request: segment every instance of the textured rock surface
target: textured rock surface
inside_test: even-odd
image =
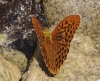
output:
[[[75,14],[80,15],[81,19],[81,22],[79,27],[74,36],[73,41],[72,39],[70,50],[66,60],[63,65],[59,71],[59,73],[53,77],[50,77],[45,74],[39,67],[36,67],[37,70],[37,68],[39,69],[38,72],[39,74],[34,73],[36,72],[30,72],[31,70],[31,68],[29,68],[28,72],[24,75],[28,77],[23,77],[23,80],[26,81],[30,81],[28,76],[34,76],[34,81],[95,81],[99,79],[100,79],[100,14],[99,16],[100,10],[100,1],[98,0],[79,0],[81,1],[73,0],[60,0],[44,0],[44,6],[46,15],[49,22],[49,23],[54,26],[49,29],[53,30],[53,29],[57,24],[58,23],[65,17],[69,15]],[[34,59],[30,67],[34,65],[38,66],[36,65],[38,64],[34,63]],[[37,53],[38,55],[38,52]]]
[[[7,61],[0,53],[0,81],[19,81],[21,77],[21,75],[22,75],[20,70],[16,65],[11,62]]]
[[[19,67],[19,68],[23,73],[25,71],[27,66],[27,61],[28,63],[27,59],[23,53],[19,51],[6,47],[0,46],[0,54],[7,60],[12,62]]]
[[[33,55],[34,51],[36,48],[37,36],[36,38],[35,32],[33,28],[33,26],[31,22],[31,17],[34,15],[38,17],[36,18],[39,18],[42,23],[43,27],[46,25],[46,22],[42,8],[41,3],[39,3],[39,1],[35,3],[35,0],[27,0],[29,1],[25,0],[0,0],[0,45],[3,45],[1,46],[0,47],[0,52],[5,58],[8,62],[12,62],[17,65],[22,72],[25,71],[27,64],[27,59],[29,60]],[[13,66],[13,65],[12,65],[9,70],[11,69],[12,72]],[[9,81],[16,81],[14,80],[6,80]],[[1,78],[0,79],[0,81],[1,81],[1,79],[4,81],[6,81]],[[4,76],[4,78],[7,78],[7,76]],[[19,81],[19,77],[18,79],[15,80],[18,81]],[[17,50],[14,50],[15,48]],[[20,50],[22,52],[19,52]],[[16,74],[18,73],[16,72],[15,72]],[[14,49],[12,49],[13,47]],[[18,49],[19,51],[17,51]]]
[[[60,0],[43,0],[44,2],[44,7],[46,16],[49,23],[50,29],[53,30],[56,25],[65,17],[74,14],[80,15],[81,19],[81,22],[79,27],[71,43],[70,50],[66,60],[63,65],[59,71],[59,73],[53,77],[47,76],[47,74],[41,69],[44,69],[40,67],[38,62],[36,58],[38,58],[38,54],[40,54],[40,51],[35,52],[36,56],[35,59],[34,57],[27,72],[24,73],[22,77],[23,81],[95,81],[100,79],[100,14],[99,16],[100,10],[100,1],[98,0],[79,0],[81,1],[75,0]],[[46,23],[42,9],[42,5],[38,4],[40,0],[36,0],[37,5],[36,3],[35,5],[34,0],[25,1],[25,0],[19,1],[21,0],[14,0],[14,2],[9,2],[9,5],[4,5],[0,4],[0,33],[4,33],[6,34],[0,37],[4,37],[4,39],[0,40],[0,44],[6,45],[19,50],[27,54],[25,55],[31,57],[33,52],[33,48],[37,48],[33,45],[35,44],[37,39],[34,31],[32,26],[31,19],[30,15],[36,15],[39,19],[43,27],[45,27],[45,23]],[[22,64],[25,60],[19,61],[18,62],[19,56],[23,58],[25,56],[19,54],[17,55],[16,53],[16,57],[15,59],[11,58],[13,57],[13,51],[15,50],[5,50],[5,47],[4,49],[5,51],[3,55],[6,59],[10,59],[7,62],[7,60],[2,63],[2,60],[5,59],[0,55],[1,58],[0,63],[0,81],[9,81],[11,78],[11,81],[17,81],[19,80],[21,76],[21,72],[18,68],[17,66],[12,63],[8,62],[10,61],[18,63],[18,67],[20,65],[24,66]],[[4,43],[3,40],[7,40]],[[7,69],[5,71],[5,68],[9,68]],[[9,77],[10,74],[12,78]],[[8,53],[12,52],[11,53],[11,54]],[[10,57],[8,56],[11,55]],[[41,61],[40,62],[42,65]],[[1,68],[3,67],[4,69]]]
[[[5,46],[5,41],[7,41],[7,35],[5,34],[0,34],[0,54],[8,61],[12,62],[19,67],[19,68],[23,73],[26,69],[28,60],[27,59],[25,55],[21,52],[11,48],[3,46],[4,44]]]
[[[40,3],[35,3],[35,0],[9,0],[11,1],[7,0],[1,0],[2,2],[0,5],[0,33],[2,34],[6,34],[7,36],[7,40],[5,41],[5,45],[23,52],[29,60],[32,57],[34,52],[36,48],[36,44],[37,38],[31,22],[31,18],[33,15],[37,16],[37,19],[38,17],[41,23],[42,23],[43,27],[46,25],[46,22],[42,8],[42,4]],[[6,1],[8,1],[8,4],[4,4],[3,2]]]

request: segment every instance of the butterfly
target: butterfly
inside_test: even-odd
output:
[[[36,32],[36,34],[38,38],[41,51],[44,61],[50,72],[50,73],[54,75],[58,73],[58,71],[63,64],[66,59],[67,55],[69,52],[70,43],[72,39],[74,34],[78,27],[80,23],[80,16],[78,15],[71,15],[67,17],[62,20],[55,28],[51,33],[50,30],[47,28],[46,27],[43,31],[42,27],[39,22],[37,18],[36,17],[32,17],[32,20],[33,26]]]

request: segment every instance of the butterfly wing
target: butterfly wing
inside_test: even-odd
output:
[[[44,40],[44,34],[41,26],[37,18],[36,17],[32,17],[32,22],[34,26],[34,28],[36,32],[36,34],[38,38],[40,43],[42,44]]]
[[[52,54],[51,56],[52,52],[52,47],[50,37],[48,35],[48,31],[49,33],[48,29],[46,30],[47,34],[47,37],[45,33],[44,35],[44,30],[42,30],[42,28],[38,20],[36,19],[38,18],[33,17],[32,20],[32,22],[34,26],[34,28],[36,32],[38,38],[41,51],[43,58],[47,67],[53,66],[52,65],[52,60],[53,62],[52,58]],[[51,35],[51,34],[50,33],[50,35]]]
[[[78,27],[80,22],[80,17],[77,15],[73,15],[69,16],[62,20],[56,27],[53,31],[52,34],[52,47],[53,51],[52,49],[54,56],[53,54],[55,62],[54,64],[56,64],[50,68],[53,74],[57,74],[58,70],[59,70],[61,65],[62,65],[66,58],[69,51],[70,43],[72,39],[74,34]]]

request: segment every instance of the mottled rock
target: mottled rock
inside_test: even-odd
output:
[[[22,76],[20,69],[13,63],[9,61],[7,61],[0,53],[0,81],[19,81],[21,78],[21,74]]]
[[[21,52],[14,49],[12,49],[8,47],[6,47],[0,46],[0,54],[7,60],[12,62],[19,67],[19,68],[23,73],[26,69],[28,61],[24,54]]]
[[[46,26],[46,22],[43,10],[42,10],[43,8],[41,7],[43,7],[41,2],[36,3],[35,0],[20,0],[22,1],[18,0],[14,0],[11,2],[12,1],[8,1],[11,3],[5,4],[0,4],[0,33],[2,34],[6,34],[7,36],[7,41],[5,41],[5,45],[23,52],[29,60],[30,59],[31,59],[36,48],[37,37],[36,36],[31,20],[32,16],[36,16],[39,19],[43,26],[44,27]]]

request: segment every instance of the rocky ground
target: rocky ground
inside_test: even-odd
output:
[[[18,80],[27,81],[99,81],[100,77],[100,14],[99,16],[100,10],[100,1],[98,0],[70,0],[60,0],[62,1],[56,0],[43,0],[43,2],[39,0],[36,0],[36,4],[34,1],[29,0],[29,2],[24,0],[21,2],[18,0],[20,4],[18,5],[19,4],[15,1],[11,3],[11,2],[8,3],[10,8],[6,10],[7,7],[4,6],[5,3],[0,4],[0,29],[1,32],[0,37],[0,46],[1,44],[0,51],[1,55],[0,56],[0,67],[0,81],[20,81]],[[67,16],[72,15],[72,14],[76,14],[80,16],[81,20],[78,30],[77,30],[71,43],[69,53],[66,60],[63,65],[60,69],[57,75],[56,75],[52,77],[47,75],[46,73],[41,66],[42,64],[43,66],[41,59],[43,60],[41,57],[40,49],[39,48],[37,44],[37,50],[34,49],[36,49],[36,45],[37,38],[33,29],[31,21],[31,16],[33,15],[37,16],[40,21],[42,26],[46,27],[47,24],[48,23],[49,27],[52,31],[57,24],[58,23],[64,18]],[[28,63],[28,67],[26,72],[25,73],[25,69],[30,58],[31,58],[31,62]],[[14,7],[10,5],[13,3]],[[12,14],[10,11],[11,9],[13,12]],[[48,22],[47,23],[46,24],[46,18]],[[22,78],[22,79],[19,78],[23,77]],[[44,10],[41,9],[43,8]],[[45,17],[44,15],[45,12]],[[33,55],[34,52],[34,57]]]

